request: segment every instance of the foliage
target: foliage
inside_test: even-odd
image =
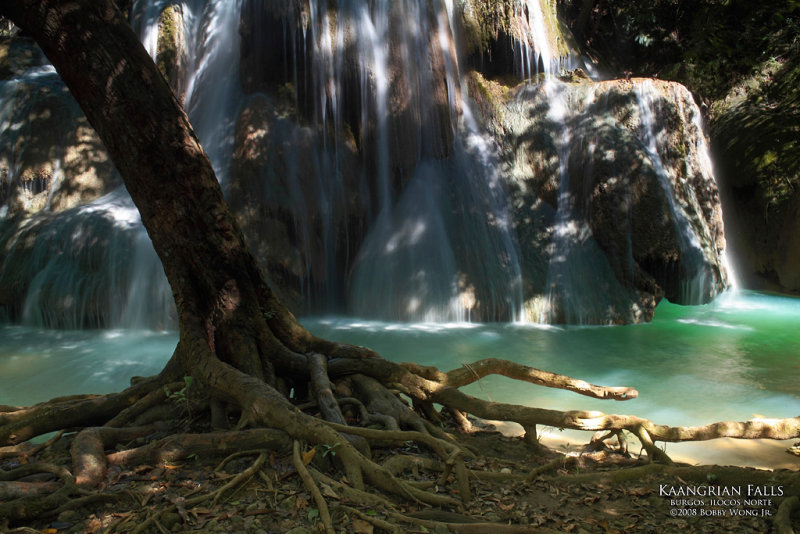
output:
[[[800,1],[747,2],[740,0],[703,0],[691,4],[681,0],[652,0],[645,2],[630,0],[601,0],[597,2],[566,0],[560,6],[565,19],[586,52],[599,60],[604,68],[621,77],[627,72],[642,76],[656,76],[682,82],[705,101],[710,102],[722,98],[731,86],[754,73],[770,57],[783,57],[795,50],[800,36]]]
[[[0,17],[0,38],[10,37],[14,34],[16,29],[12,22],[3,17]]]
[[[468,48],[478,47],[481,51],[487,49],[492,41],[496,41],[502,34],[511,35],[511,22],[514,6],[512,0],[467,0],[463,5],[465,25],[472,36],[472,40],[477,41],[468,44]]]
[[[168,387],[164,386],[165,395],[174,402],[182,404],[185,408],[190,419],[191,418],[190,403],[189,405],[188,393],[193,381],[192,376],[184,376],[183,378],[185,386],[179,390],[174,391],[170,391]]]

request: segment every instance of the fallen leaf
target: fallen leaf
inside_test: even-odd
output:
[[[336,499],[340,499],[336,492],[327,484],[321,483],[320,486],[321,493],[326,497]]]
[[[88,534],[92,534],[99,531],[103,530],[103,523],[96,518],[90,520],[85,528],[85,532]]]
[[[308,500],[302,497],[298,497],[296,500],[295,505],[295,510],[297,511],[305,509],[308,505]]]
[[[504,511],[509,511],[515,508],[515,503],[512,502],[508,504],[505,504],[499,501],[498,506],[499,508]]]
[[[374,528],[372,524],[366,521],[359,519],[353,519],[353,529],[355,534],[373,534]]]
[[[313,448],[308,451],[301,454],[302,458],[302,461],[304,465],[308,465],[313,459],[316,453],[316,450],[317,449]]]

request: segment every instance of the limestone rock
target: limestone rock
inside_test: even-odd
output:
[[[495,131],[504,150],[516,209],[515,222],[523,255],[523,277],[529,317],[548,322],[593,323],[623,323],[649,320],[659,299],[665,296],[673,302],[692,304],[707,302],[727,284],[720,256],[725,246],[719,195],[711,172],[697,110],[688,91],[680,85],[654,81],[636,80],[588,84],[564,84],[553,80],[542,85],[522,87],[495,116]]]
[[[355,246],[362,240],[366,207],[358,197],[346,192],[359,190],[359,173],[353,142],[344,135],[328,151],[323,148],[325,141],[316,130],[301,126],[282,115],[279,108],[266,95],[255,95],[243,108],[237,121],[235,149],[229,182],[226,187],[226,196],[240,223],[253,253],[265,269],[275,289],[292,309],[301,310],[313,300],[311,296],[327,284],[334,292],[339,278],[343,278],[347,268],[346,257],[355,255],[354,249],[339,256],[326,254],[323,238],[324,232],[330,232]]]
[[[90,201],[110,191],[119,185],[113,166],[97,135],[89,125],[79,107],[51,67],[40,64],[40,60],[27,41],[15,38],[5,47],[19,51],[18,59],[6,61],[10,77],[0,81],[0,122],[4,126],[0,131],[0,202],[7,213],[33,213],[46,209],[55,211],[62,210]]]

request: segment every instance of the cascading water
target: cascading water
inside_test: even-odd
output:
[[[660,295],[682,304],[706,303],[725,286],[725,269],[719,258],[724,243],[718,198],[696,105],[687,90],[677,84],[660,82],[649,87],[644,80],[567,83],[551,78],[540,84],[525,86],[505,107],[502,133],[507,139],[504,150],[513,156],[508,176],[523,192],[520,198],[529,204],[514,216],[523,237],[523,280],[542,280],[541,284],[529,283],[524,311],[528,320],[545,323],[592,324],[637,322],[651,315]],[[657,116],[649,106],[644,111],[640,95],[649,90],[659,95]],[[667,129],[667,124],[680,124],[680,128]]]
[[[558,197],[552,238],[549,250],[549,262],[546,280],[546,298],[533,319],[541,324],[562,323],[578,324],[603,322],[603,314],[595,309],[596,304],[608,300],[596,293],[603,286],[598,283],[602,263],[597,262],[592,250],[586,245],[591,232],[583,214],[578,212],[571,190],[569,163],[572,131],[569,122],[577,106],[571,103],[564,85],[552,79],[547,79],[541,89],[546,93],[549,106],[547,116],[556,130],[555,136],[558,165]],[[591,90],[580,108],[586,107],[595,97]],[[589,162],[593,159],[594,145],[589,143]]]
[[[661,185],[668,203],[680,248],[680,303],[694,305],[706,303],[713,296],[709,273],[700,241],[696,233],[697,224],[693,227],[676,200],[677,195],[688,196],[693,204],[697,204],[692,188],[686,186],[674,177],[674,170],[665,165],[661,156],[667,149],[666,134],[655,118],[659,111],[658,101],[660,94],[650,80],[636,82],[635,88],[640,112],[640,130],[641,140]],[[699,173],[712,177],[707,147],[699,123],[693,122],[700,132],[697,150],[692,154],[699,154]],[[681,192],[676,190],[676,183],[683,185]],[[696,163],[690,159],[686,163],[691,166]],[[695,112],[695,120],[699,121],[699,112]],[[707,232],[707,228],[701,226],[701,231]]]
[[[25,293],[16,300],[22,307],[14,312],[26,324],[73,329],[123,324],[137,326],[144,325],[166,327],[171,325],[164,316],[164,311],[172,308],[172,297],[168,286],[154,283],[163,272],[158,261],[135,259],[145,257],[148,252],[155,256],[149,238],[141,230],[139,214],[125,190],[118,190],[91,203],[57,213],[48,213],[32,219],[18,230],[18,235],[6,249],[0,277],[18,280]],[[153,317],[158,317],[161,323],[153,324]]]
[[[518,91],[518,100],[533,95],[545,100],[541,123],[519,137],[549,139],[552,162],[532,169],[507,169],[513,126],[492,136],[486,132],[485,102],[476,105],[474,79],[459,54],[463,15],[470,5],[449,0],[264,2],[207,0],[135,0],[131,22],[184,105],[250,243],[282,297],[302,312],[329,312],[414,321],[513,320],[583,323],[630,322],[649,317],[637,310],[641,280],[653,285],[639,266],[659,259],[634,257],[634,237],[619,245],[613,237],[597,237],[597,210],[587,206],[585,189],[593,187],[593,160],[614,152],[580,128],[598,121],[611,128],[613,121],[591,119],[599,105],[579,86],[554,79],[578,63],[559,31],[553,6],[536,0],[517,1],[508,30],[513,39],[515,69],[524,79],[544,75],[545,83]],[[38,323],[79,326],[170,324],[169,290],[155,254],[123,191],[93,201],[90,210],[75,210],[41,220],[86,216],[85,225],[100,224],[97,239],[109,245],[91,261],[107,264],[106,280],[89,291],[79,279],[87,269],[75,271],[69,291],[76,319],[56,319],[53,311],[37,315],[35,309],[44,303],[70,300],[48,292],[67,281],[51,269],[30,273],[24,316]],[[689,233],[681,242],[681,273],[685,302],[706,301],[714,280]],[[642,95],[640,133],[652,167],[664,174],[663,194],[688,197],[703,182],[689,184],[687,191],[668,191],[670,165],[655,160],[662,147]],[[73,247],[80,232],[47,232],[36,243],[50,254]],[[700,228],[706,215],[685,214],[670,200],[670,218],[678,227]],[[554,198],[529,190],[524,180],[552,181]],[[687,157],[687,167],[701,168],[708,164],[699,145]],[[628,199],[625,226],[632,227],[635,201]],[[0,120],[10,124],[11,107],[4,97]],[[13,89],[12,82],[3,82],[3,96]],[[520,245],[519,228],[525,226],[526,242]],[[120,211],[134,214],[119,225]],[[63,174],[56,160],[52,180]],[[104,286],[114,298],[99,294]]]
[[[38,176],[19,176],[19,160],[25,157],[25,136],[33,137],[28,122],[28,114],[33,103],[24,101],[24,93],[32,88],[41,88],[45,90],[59,86],[61,82],[53,67],[49,65],[37,66],[26,69],[20,76],[0,81],[0,164],[6,171],[0,178],[0,187],[9,187],[16,182],[21,182],[23,194],[19,200],[23,203],[22,210],[31,209],[30,203],[38,193],[47,189],[48,184],[41,183],[42,178]],[[4,218],[10,209],[7,203],[0,207],[0,218]],[[60,165],[61,154],[54,154],[52,166]]]
[[[391,211],[383,208],[359,253],[350,282],[351,310],[360,315],[430,321],[462,321],[475,318],[492,319],[517,319],[521,305],[520,274],[516,241],[509,220],[506,196],[496,171],[497,164],[489,138],[480,129],[463,94],[454,35],[452,31],[452,6],[435,3],[435,16],[426,17],[426,2],[407,2],[402,11],[419,22],[419,27],[403,32],[398,56],[405,72],[413,72],[413,65],[435,64],[432,71],[417,69],[418,76],[405,78],[405,87],[393,92],[408,91],[415,103],[414,115],[430,118],[419,122],[417,135],[424,143],[427,137],[439,151],[431,154],[426,146],[418,146],[418,161],[411,177]],[[431,139],[425,134],[432,120],[440,137]],[[389,42],[375,44],[387,49]]]
[[[584,66],[582,62],[577,60],[577,54],[568,48],[564,36],[560,31],[556,18],[555,4],[538,0],[516,0],[512,21],[512,29],[515,39],[514,51],[516,56],[516,68],[523,79],[535,78],[540,73],[546,77],[573,69],[578,66]]]
[[[422,320],[510,319],[516,316],[521,304],[517,248],[488,135],[480,132],[464,98],[454,28],[453,2],[360,2],[343,0],[335,3],[310,1],[307,7],[283,10],[274,7],[271,14],[284,37],[281,46],[292,67],[282,79],[293,85],[295,110],[317,132],[309,143],[297,145],[305,160],[315,160],[314,177],[298,176],[299,187],[277,184],[268,190],[290,189],[295,209],[289,216],[307,267],[299,274],[301,288],[312,291],[323,279],[329,291],[301,295],[303,299],[317,300],[316,308],[341,309],[343,300],[349,313],[395,319]],[[275,166],[292,169],[303,164],[288,146],[263,174],[271,175]],[[355,145],[360,162],[354,166],[342,161]],[[309,239],[321,244],[322,255],[309,246]],[[274,214],[284,207],[272,198]],[[262,12],[248,12],[253,20]],[[358,201],[349,200],[357,190]]]

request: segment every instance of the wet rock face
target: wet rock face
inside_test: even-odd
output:
[[[35,44],[26,39],[15,38],[3,45],[2,55],[7,53],[0,70],[8,76],[0,81],[0,121],[4,125],[0,134],[0,203],[9,214],[20,213],[32,214],[45,209],[60,211],[94,199],[119,186],[114,169],[100,140],[88,123],[79,107],[51,67],[47,66]]]
[[[452,153],[460,97],[458,84],[448,86],[448,69],[458,69],[457,58],[443,54],[439,26],[441,22],[432,2],[391,2],[368,8],[366,4],[343,2],[320,3],[263,1],[249,0],[243,4],[239,31],[241,36],[241,84],[245,94],[266,93],[287,101],[300,121],[307,124],[334,123],[350,131],[367,165],[377,166],[376,153],[388,150],[391,164],[387,172],[395,193],[403,188],[421,160],[426,158],[445,159]]]
[[[649,320],[660,297],[688,304],[708,301],[726,282],[719,258],[724,242],[717,189],[705,159],[698,112],[688,92],[676,84],[640,80],[599,83],[548,83],[518,87],[513,97],[497,96],[469,82],[477,107],[463,97],[455,40],[427,1],[411,0],[372,6],[381,13],[362,12],[360,2],[244,2],[237,28],[241,36],[240,82],[245,96],[240,110],[224,120],[236,121],[230,172],[221,182],[252,249],[280,297],[296,312],[341,312],[403,320],[529,320],[552,323],[629,323]],[[12,61],[0,47],[0,71],[10,75],[0,88],[19,105],[0,109],[2,122],[21,126],[2,130],[0,199],[9,213],[29,214],[39,210],[63,210],[95,198],[115,185],[111,165],[97,138],[53,72],[40,71],[41,59],[31,51]],[[179,34],[181,12],[173,6],[162,12],[157,60],[168,78],[179,81],[184,51]],[[480,109],[495,136],[494,144],[476,119]],[[373,31],[355,35],[354,20]],[[106,304],[86,307],[96,316]],[[111,246],[111,236],[95,242]],[[410,32],[409,17],[419,23]],[[6,302],[24,298],[15,292]],[[327,42],[319,32],[330,30]]]
[[[299,125],[283,116],[270,98],[264,95],[254,95],[243,108],[237,120],[235,149],[226,197],[244,231],[250,247],[283,301],[296,310],[306,310],[324,288],[334,292],[342,290],[335,288],[345,277],[349,260],[355,255],[355,250],[344,246],[340,256],[328,257],[322,238],[329,231],[353,248],[363,239],[367,207],[353,192],[359,189],[360,173],[352,139],[342,138],[327,151],[322,148],[325,143],[319,132]],[[331,188],[338,190],[335,205],[320,202]]]
[[[719,196],[709,163],[697,112],[688,90],[677,84],[640,80],[591,84],[562,84],[557,82],[525,87],[504,105],[495,122],[503,148],[516,209],[514,217],[524,261],[523,276],[525,283],[529,312],[554,322],[621,323],[649,320],[660,297],[691,305],[708,301],[724,287],[727,279],[719,257],[725,246]]]

